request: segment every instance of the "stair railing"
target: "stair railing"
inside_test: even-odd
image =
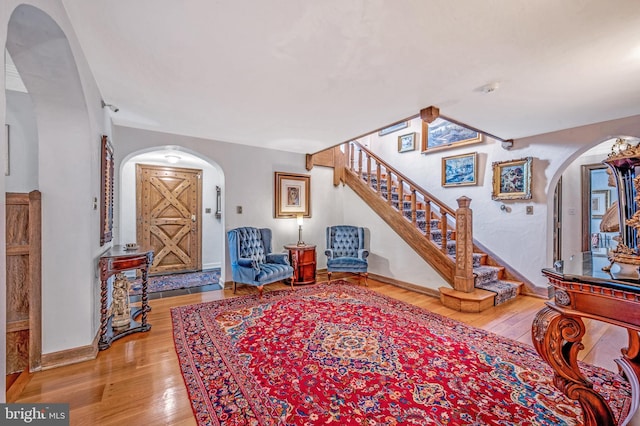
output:
[[[455,211],[422,188],[356,141],[351,141],[343,145],[342,150],[346,157],[346,170],[354,174],[391,207],[396,209],[403,218],[410,221],[419,231],[424,233],[425,238],[445,254],[449,255],[448,241],[456,240],[456,264],[454,281],[453,285],[456,290],[468,292],[473,291],[473,278],[472,265],[473,239],[471,227],[472,218],[469,204],[471,200],[464,196],[464,201],[458,200],[459,209]],[[438,219],[441,238],[441,243],[439,247],[431,237],[431,219]],[[424,232],[418,227],[418,214],[421,210],[425,211],[426,226]],[[392,196],[394,187],[398,195],[398,201],[397,208]],[[408,216],[404,208],[405,202],[409,202],[410,207]],[[456,220],[456,216],[464,218],[459,225]],[[385,178],[387,183],[385,190],[381,183]]]

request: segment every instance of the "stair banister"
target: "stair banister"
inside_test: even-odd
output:
[[[447,205],[435,197],[425,190],[388,164],[383,160],[356,141],[348,142],[359,149],[360,154],[365,153],[375,159],[379,163],[384,165],[386,169],[394,174],[408,184],[413,186],[421,192],[426,200],[431,200],[450,216],[455,218],[455,211],[447,206]],[[351,170],[354,170],[355,165],[352,165]],[[362,177],[362,173],[356,173],[361,177]]]
[[[358,164],[351,164],[351,170],[355,172],[354,167],[358,167],[357,174],[360,180],[364,179],[362,171],[363,155],[367,156],[366,161],[367,186],[382,197],[381,182],[381,167],[385,168],[387,183],[386,203],[392,205],[392,187],[394,183],[394,175],[397,188],[399,207],[399,213],[403,214],[403,207],[405,200],[405,183],[408,187],[406,193],[409,198],[411,209],[410,221],[415,227],[417,224],[417,193],[421,196],[424,202],[426,225],[426,237],[430,240],[432,208],[431,202],[436,204],[440,214],[441,250],[444,255],[448,255],[449,227],[449,218],[453,219],[455,224],[456,246],[456,262],[453,286],[457,291],[472,292],[474,288],[473,261],[472,211],[469,207],[471,200],[467,197],[458,198],[458,209],[454,211],[443,203],[389,165],[380,158],[355,141],[351,141],[347,150],[353,159],[353,150],[358,149]],[[371,159],[375,162],[376,186],[373,185]]]

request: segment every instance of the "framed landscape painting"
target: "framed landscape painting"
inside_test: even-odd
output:
[[[531,175],[532,157],[527,157],[522,159],[503,162],[493,162],[493,184],[492,199],[496,200],[523,199],[532,199],[531,186]]]
[[[469,144],[482,142],[482,135],[478,132],[465,127],[442,118],[437,118],[426,126],[425,136],[423,136],[422,151],[427,152],[440,149],[444,149]]]
[[[307,218],[311,217],[310,212],[310,176],[279,172],[275,172],[275,198],[274,203],[275,207],[274,218],[295,218],[301,215]]]
[[[378,133],[378,136],[382,136],[404,129],[408,127],[409,123],[408,121],[405,121],[398,123],[380,130]]]
[[[403,152],[411,151],[415,150],[416,146],[416,133],[415,132],[403,135],[398,137],[398,152],[402,153]]]
[[[478,155],[475,151],[474,153],[464,154],[442,158],[442,179],[441,186],[447,187],[473,185],[477,185],[477,159]]]

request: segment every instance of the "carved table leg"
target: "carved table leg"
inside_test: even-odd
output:
[[[147,314],[149,310],[148,303],[148,293],[147,295],[148,287],[148,273],[147,269],[143,269],[141,273],[142,283],[141,308],[142,312],[141,317],[141,325],[144,330],[148,329],[147,326]]]
[[[583,376],[579,369],[577,358],[578,353],[583,347],[581,340],[585,332],[584,322],[578,317],[565,315],[549,307],[544,307],[535,317],[532,328],[532,337],[535,348],[542,358],[550,365],[554,372],[554,385],[568,397],[579,402],[582,408],[585,426],[612,426],[616,424],[611,410],[603,398],[593,390],[593,384]]]
[[[99,349],[104,349],[108,348],[110,344],[107,340],[107,327],[108,323],[107,312],[107,284],[106,280],[101,280],[101,294],[100,325],[100,332]]]
[[[629,412],[626,418],[619,423],[622,425],[640,425],[640,337],[637,331],[628,329],[629,343],[628,348],[622,349],[623,358],[615,360],[619,367],[620,371],[627,379],[631,385],[632,400]]]

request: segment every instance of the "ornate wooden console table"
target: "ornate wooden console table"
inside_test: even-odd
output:
[[[542,272],[555,288],[554,302],[547,302],[547,306],[536,315],[532,327],[532,336],[535,349],[554,370],[554,384],[570,398],[578,401],[582,407],[585,426],[606,426],[620,424],[636,425],[640,420],[640,411],[638,407],[640,400],[640,336],[640,279],[615,277],[594,267],[590,253],[586,253],[556,268],[543,269]],[[594,391],[592,383],[580,373],[577,358],[578,353],[583,347],[581,341],[586,331],[582,317],[606,322],[627,329],[629,341],[628,348],[621,348],[622,358],[615,360],[621,371],[629,381],[632,391],[632,405],[627,418],[617,423],[610,408],[603,397]]]
[[[150,330],[151,325],[147,323],[147,313],[150,309],[147,296],[148,272],[153,260],[153,251],[145,249],[126,250],[121,246],[115,246],[100,257],[99,265],[101,284],[101,324],[100,337],[98,345],[100,351],[109,348],[112,342],[117,339],[136,332],[144,332]],[[133,269],[141,270],[142,285],[141,306],[135,309],[128,311],[128,291],[125,295],[127,304],[127,311],[131,314],[127,324],[121,325],[113,324],[114,314],[108,315],[108,279],[114,274]],[[135,318],[141,315],[141,322],[136,322]]]

